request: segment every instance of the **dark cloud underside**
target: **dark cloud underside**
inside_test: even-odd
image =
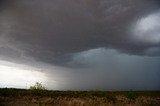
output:
[[[48,1],[40,0],[6,0],[3,4],[3,0],[2,0],[0,5],[3,5],[0,16],[1,20],[2,21],[0,25],[1,29],[1,36],[5,37],[10,43],[10,45],[15,44],[17,48],[21,49],[25,54],[35,58],[35,59],[51,63],[58,63],[58,61],[61,61],[61,57],[69,54],[83,51],[100,47],[113,48],[125,53],[141,55],[145,55],[144,51],[150,48],[159,46],[159,44],[155,45],[155,44],[137,42],[130,39],[129,26],[136,20],[159,9],[158,0],[146,1],[148,0],[115,0],[117,1],[109,0],[75,0],[68,0],[70,1],[62,0],[46,0]],[[14,48],[2,47],[2,52],[4,48],[9,50]],[[68,60],[67,58],[63,61]]]

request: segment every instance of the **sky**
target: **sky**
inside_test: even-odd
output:
[[[58,90],[160,90],[160,9],[160,0],[0,0],[0,87],[28,88],[36,82],[41,82],[47,89]]]

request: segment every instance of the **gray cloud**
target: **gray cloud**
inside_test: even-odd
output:
[[[42,66],[47,69],[48,76],[51,80],[55,73],[59,75],[56,77],[61,85],[61,89],[71,89],[70,86],[74,89],[90,89],[94,88],[103,89],[142,89],[146,88],[151,89],[160,89],[159,80],[160,73],[157,71],[160,69],[159,65],[160,61],[159,57],[160,55],[160,26],[158,21],[160,16],[160,9],[159,0],[44,0],[0,0],[0,59],[38,67]],[[53,72],[51,66],[59,66],[56,73]],[[97,80],[93,78],[98,77]],[[136,79],[133,77],[136,76]],[[52,85],[50,85],[51,89]]]
[[[159,67],[160,62],[160,58],[158,57],[137,56],[131,56],[124,54],[120,54],[115,50],[109,49],[107,50],[103,48],[97,48],[99,49],[94,49],[87,51],[75,54],[74,57],[73,61],[68,64],[72,64],[83,67],[82,66],[82,65],[86,66],[87,65],[89,67],[81,68],[74,68],[71,70],[66,72],[69,72],[63,75],[66,76],[68,81],[66,85],[63,85],[61,89],[65,89],[88,90],[98,90],[96,89],[105,90],[132,90],[130,89],[139,90],[156,90],[160,89],[160,83],[159,85],[160,77],[159,79],[160,74],[159,70],[160,66]]]
[[[66,2],[65,0],[50,0],[46,1],[42,0],[13,0],[6,0],[3,4],[4,8],[2,9],[0,14],[1,22],[0,26],[1,28],[1,36],[5,36],[7,38],[11,45],[16,45],[16,47],[22,50],[25,54],[35,58],[39,61],[42,61],[50,63],[61,63],[62,61],[68,61],[68,59],[63,60],[65,58],[70,54],[79,52],[99,47],[114,48],[122,52],[139,55],[148,55],[145,51],[154,47],[155,47],[155,44],[148,43],[136,43],[129,36],[131,33],[128,31],[132,23],[140,18],[152,13],[158,9],[160,5],[157,5],[158,0],[149,1],[143,0],[133,0],[135,1],[127,0],[118,0],[114,1],[110,0],[102,0],[98,1],[94,0],[80,0],[76,1],[72,0]],[[160,47],[159,46],[159,42],[156,46]]]

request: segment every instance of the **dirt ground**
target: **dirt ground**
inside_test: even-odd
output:
[[[160,106],[160,97],[153,97],[155,98],[147,97],[139,97],[134,100],[129,99],[123,96],[116,96],[116,99],[114,100],[109,100],[108,98],[102,97],[91,97],[93,98],[83,97],[72,98],[66,97],[58,97],[54,98],[46,97],[38,97],[22,96],[11,98],[13,97],[2,97],[1,95],[0,100],[0,106]]]

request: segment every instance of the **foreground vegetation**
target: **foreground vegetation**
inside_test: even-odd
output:
[[[155,106],[160,105],[160,91],[53,91],[42,89],[28,89],[30,90],[24,89],[15,89],[1,88],[0,91],[0,106],[22,106],[23,103],[23,106],[37,106],[38,103],[38,106],[68,106],[106,106],[111,105],[109,106],[116,105],[121,105],[123,106],[128,104],[139,105],[139,106],[144,105]]]

